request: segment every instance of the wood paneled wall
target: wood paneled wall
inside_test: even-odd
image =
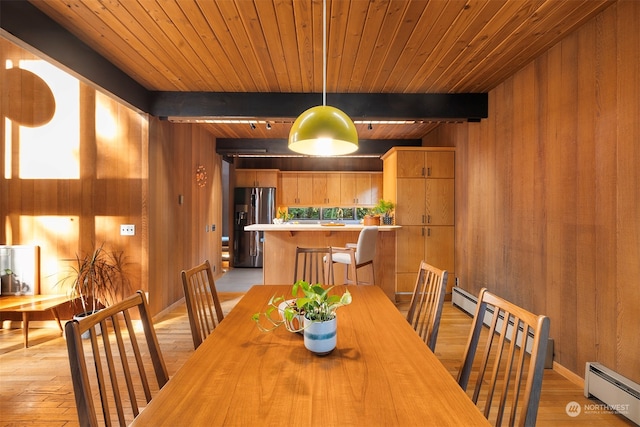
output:
[[[71,96],[49,88],[56,87],[56,79],[45,73],[33,79],[28,72],[11,82],[11,87],[3,87],[0,132],[0,244],[37,245],[41,246],[41,294],[65,293],[69,290],[56,283],[68,275],[68,266],[75,263],[76,254],[84,255],[103,243],[106,248],[124,252],[127,259],[127,271],[133,289],[121,290],[124,295],[136,289],[147,289],[146,236],[146,206],[143,199],[147,179],[147,157],[148,131],[145,117],[76,80],[71,84],[78,95],[74,114],[63,110],[61,99],[55,99],[51,116],[35,125],[24,118],[43,116],[38,112],[50,96]],[[16,66],[22,62],[35,63],[43,61],[6,40],[0,39],[0,56],[3,66],[0,72],[3,83],[8,82],[4,65],[9,61]],[[65,130],[61,136],[50,128],[43,137],[31,138],[28,131],[48,124]],[[120,224],[135,224],[136,236],[120,236]],[[43,81],[36,89],[24,85],[39,79]],[[31,162],[40,165],[34,178]],[[60,178],[75,173],[79,178]],[[77,141],[76,146],[68,144],[66,139]],[[8,151],[11,159],[4,159]]]
[[[79,107],[76,117],[68,117],[64,111],[55,111],[51,120],[54,125],[69,129],[68,119],[79,129],[79,148],[73,148],[56,138],[35,141],[23,136],[20,114],[14,114],[17,108],[27,110],[31,104],[38,108],[38,91],[23,90],[17,93],[25,95],[18,100],[7,101],[8,91],[2,90],[3,101],[0,150],[2,170],[0,181],[0,244],[37,245],[41,248],[41,281],[40,292],[44,294],[63,294],[69,290],[58,282],[70,274],[69,266],[76,265],[76,255],[83,256],[102,244],[107,250],[124,251],[131,288],[121,290],[121,296],[147,287],[147,272],[144,252],[145,222],[141,220],[146,217],[142,196],[146,181],[146,155],[148,138],[145,118],[80,82],[76,81]],[[15,64],[22,60],[37,61],[34,57],[6,42],[0,42],[3,64],[8,58]],[[96,130],[96,111],[105,111],[116,132],[108,137]],[[27,155],[40,166],[39,177],[29,176],[29,168],[22,157]],[[120,235],[120,224],[135,224],[137,234],[130,237]],[[76,156],[75,162],[55,166],[70,157],[64,150],[73,150],[71,157]],[[12,147],[7,163],[3,160],[8,146]],[[80,178],[64,177],[70,171]],[[45,75],[43,79],[45,86],[49,83]],[[5,122],[4,117],[16,118]]]
[[[36,244],[41,246],[41,293],[64,293],[66,289],[55,286],[75,257],[104,242],[106,247],[124,251],[129,263],[128,270],[132,289],[122,291],[127,294],[138,288],[148,291],[152,313],[157,314],[183,297],[179,271],[209,259],[218,274],[221,270],[222,193],[221,158],[215,152],[215,139],[198,125],[176,125],[140,114],[79,81],[79,117],[54,117],[72,136],[74,127],[79,128],[78,179],[26,179],[22,177],[20,156],[31,147],[20,137],[21,125],[18,121],[47,116],[41,112],[47,93],[24,84],[27,80],[22,78],[9,90],[3,86],[0,128],[0,244]],[[40,59],[0,37],[0,57],[4,65],[8,59],[15,64],[22,60],[36,61]],[[207,174],[206,186],[199,187],[195,180],[196,167],[205,166]],[[136,236],[120,236],[120,224],[135,224]],[[10,125],[10,140],[6,141],[5,117],[16,118]],[[109,123],[111,136],[106,138],[101,131]],[[64,146],[63,142],[52,138],[48,143]],[[11,159],[4,160],[9,143]],[[54,155],[46,160],[54,163],[58,161]],[[61,154],[62,148],[53,150]],[[179,205],[179,195],[184,197]]]
[[[460,286],[474,293],[485,287],[535,312],[551,317],[551,337],[555,339],[555,362],[583,377],[586,361],[596,361],[640,383],[640,309],[640,119],[640,35],[637,25],[640,20],[640,2],[621,0],[490,92],[489,118],[478,123],[443,126],[423,140],[425,145],[456,145],[456,259]]]
[[[221,157],[215,154],[215,137],[196,125],[184,124],[174,124],[156,119],[150,119],[149,163],[150,167],[149,204],[149,302],[154,315],[184,297],[180,276],[181,270],[189,268],[209,259],[216,275],[221,273],[222,199]],[[197,166],[204,166],[207,174],[206,186],[199,186],[195,179]],[[183,204],[178,203],[182,195]]]

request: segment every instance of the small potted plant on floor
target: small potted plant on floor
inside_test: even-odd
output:
[[[269,301],[267,310],[263,313],[255,313],[252,318],[256,323],[259,329],[266,332],[271,331],[283,325],[291,332],[303,332],[305,348],[318,355],[325,355],[329,353],[335,348],[337,341],[337,323],[336,310],[340,307],[350,304],[352,300],[351,293],[347,290],[341,295],[329,295],[334,286],[325,289],[320,284],[312,285],[305,281],[297,281],[292,288],[293,299],[286,299],[282,296],[273,296]],[[303,292],[303,296],[298,295],[299,291]],[[267,327],[262,323],[267,322]],[[273,316],[277,313],[278,317]]]
[[[83,310],[74,316],[79,318],[92,314],[98,310],[111,304],[120,296],[129,292],[129,281],[124,269],[127,265],[126,258],[122,251],[106,251],[104,244],[83,256],[76,255],[76,264],[71,266],[69,274],[58,283],[63,286],[70,282],[69,297],[75,302],[79,299]]]

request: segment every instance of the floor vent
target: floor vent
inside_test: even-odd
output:
[[[477,297],[457,286],[452,287],[452,304],[458,307],[472,316],[475,315],[476,306],[477,304]],[[553,365],[553,359],[554,343],[553,339],[549,338],[547,344],[547,351],[545,361],[545,369],[552,369]],[[484,323],[488,326],[493,316],[494,307],[488,305],[485,315]],[[532,335],[530,335],[527,340],[525,349],[529,354],[533,342]],[[511,337],[513,324],[512,321],[507,330],[507,337]],[[520,341],[520,334],[523,332],[521,328],[518,332],[518,341]],[[504,320],[498,319],[498,328],[502,328],[500,322]]]
[[[598,363],[592,362],[587,362],[586,365],[584,394],[587,398],[594,397],[607,405],[607,409],[619,413],[639,425],[640,425],[640,385],[628,379]]]

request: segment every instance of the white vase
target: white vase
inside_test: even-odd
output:
[[[95,310],[97,311],[90,311],[77,314],[73,316],[74,321],[75,320],[79,320],[90,315],[95,313],[100,310]],[[89,339],[90,337],[90,331],[88,330],[81,334],[81,338],[84,339]],[[101,328],[100,324],[98,324],[94,326],[95,332],[96,330],[96,335],[101,335]]]
[[[306,348],[310,351],[318,355],[325,355],[330,353],[336,347],[337,341],[337,318],[327,321],[322,322],[312,321],[304,318],[305,327],[304,332],[304,343]]]
[[[287,320],[284,313],[286,306],[295,306],[295,299],[292,299],[281,302],[278,307],[278,311],[281,318],[284,322],[285,326],[289,331],[293,332],[302,333],[303,316],[299,314],[295,315],[291,321]]]

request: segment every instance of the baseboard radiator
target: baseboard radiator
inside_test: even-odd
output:
[[[587,362],[586,365],[584,395],[588,398],[595,397],[606,405],[611,411],[619,413],[639,425],[640,425],[640,384],[636,383],[609,369],[598,363],[592,362]]]
[[[477,297],[471,294],[458,286],[454,286],[452,289],[452,304],[458,307],[472,316],[475,314],[477,303]],[[549,338],[547,344],[547,350],[545,360],[545,369],[551,369],[553,366],[553,358],[554,344],[553,339]],[[487,306],[483,323],[488,327],[493,316],[494,308],[490,306]],[[533,342],[533,335],[529,334],[526,341],[525,349],[530,355]],[[511,338],[513,331],[513,322],[510,322],[507,329],[506,337]],[[516,342],[521,342],[523,331],[521,327],[518,331],[517,340]],[[501,318],[498,320],[497,327],[499,331],[502,328],[501,323],[505,320]]]

